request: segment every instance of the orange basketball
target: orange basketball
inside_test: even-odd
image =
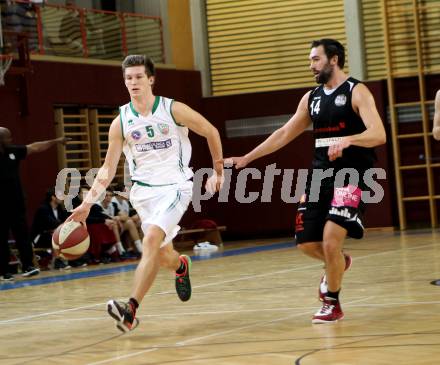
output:
[[[52,245],[54,252],[54,254],[68,260],[73,260],[80,257],[88,250],[90,242],[88,231],[80,222],[70,221],[59,226],[52,235]]]

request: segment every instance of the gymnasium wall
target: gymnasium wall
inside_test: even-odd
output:
[[[313,81],[309,73],[309,60],[310,44],[313,39],[334,38],[346,46],[347,42],[344,13],[344,0],[327,1],[323,0],[315,0],[312,7],[309,0],[248,1],[208,0],[204,2],[206,7],[206,29],[208,42],[212,95],[216,96],[287,89],[294,85],[301,87],[313,86]],[[348,49],[347,56],[346,69],[348,69],[350,53]],[[331,11],[331,22],[328,16]]]
[[[0,88],[0,125],[9,128],[12,132],[14,144],[28,144],[35,141],[55,138],[54,107],[62,105],[105,106],[118,106],[126,103],[128,99],[128,94],[123,83],[121,68],[113,66],[62,63],[54,62],[33,62],[33,73],[29,75],[27,83],[27,92],[29,115],[24,117],[19,115],[24,111],[20,103],[25,101],[19,94],[18,90],[24,86],[20,84],[18,76],[6,76],[6,86]],[[22,163],[22,179],[27,198],[29,223],[35,211],[42,200],[48,187],[54,186],[58,170],[57,151],[55,147],[42,153],[30,156]],[[178,71],[171,69],[157,69],[155,92],[181,100],[199,110],[201,105],[200,74],[194,71]],[[197,141],[193,148],[197,152]]]
[[[119,67],[49,62],[34,62],[34,71],[28,78],[28,96],[29,116],[20,117],[20,106],[17,92],[18,80],[15,76],[7,78],[7,86],[0,89],[0,104],[2,111],[1,124],[11,129],[15,143],[26,143],[55,137],[54,106],[67,105],[102,106],[117,106],[125,103],[128,98]],[[267,136],[227,139],[224,128],[225,120],[232,119],[287,114],[293,114],[300,98],[308,89],[299,89],[208,98],[202,99],[200,85],[200,74],[195,71],[187,71],[168,69],[158,69],[155,90],[156,94],[169,96],[185,102],[206,116],[220,131],[223,140],[225,156],[240,155],[248,151]],[[240,204],[236,202],[232,188],[229,203],[218,203],[216,197],[206,202],[202,202],[203,214],[188,213],[185,217],[183,223],[188,226],[195,218],[209,217],[228,227],[228,233],[234,236],[242,236],[284,233],[291,233],[297,204],[286,204],[281,200],[280,193],[282,178],[278,176],[274,180],[272,203],[262,203],[259,199],[253,204]],[[48,187],[53,186],[58,172],[56,147],[49,151],[29,157],[22,165],[22,178],[28,201],[28,216],[30,220]],[[307,131],[304,135],[281,151],[251,165],[264,171],[265,166],[274,163],[281,169],[308,168],[312,155],[312,135]],[[367,225],[371,227],[390,226],[394,224],[389,181],[384,181],[385,199],[381,204],[369,208],[367,215]],[[211,166],[208,148],[203,138],[192,134],[193,152],[192,165],[196,168]],[[375,96],[380,112],[384,117],[384,101],[387,93],[383,82],[375,82],[368,84]],[[381,167],[388,168],[388,155],[385,147],[380,147],[378,153]],[[262,181],[255,180],[248,183],[248,191],[262,191]],[[233,188],[237,173],[233,171]]]
[[[168,27],[170,35],[170,46],[172,50],[172,59],[166,62],[173,64],[179,69],[194,69],[194,64],[193,51],[190,9],[189,0],[168,0]]]
[[[282,231],[287,233],[292,232],[296,210],[296,204],[288,204],[283,202],[280,196],[282,177],[277,175],[274,180],[271,203],[263,203],[260,198],[251,204],[238,204],[234,198],[228,203],[207,202],[208,210],[213,217],[221,223],[228,226],[228,232],[239,235],[243,233],[268,234]],[[309,89],[305,88],[279,91],[206,98],[203,101],[203,114],[219,126],[224,137],[224,120],[289,114],[293,114],[301,98]],[[254,162],[248,167],[255,167],[263,172],[266,166],[275,163],[278,169],[291,169],[308,168],[312,159],[313,145],[312,131],[307,131],[293,142],[279,151]],[[366,223],[368,227],[388,227],[397,223],[393,220],[393,210],[390,180],[380,182],[385,192],[385,197],[380,204],[367,206]],[[239,156],[249,151],[268,136],[256,136],[258,137],[223,138],[223,145],[225,152],[225,156]],[[386,96],[386,86],[384,82],[367,83],[375,97],[378,109],[383,119],[385,115],[384,103]],[[377,153],[379,162],[376,166],[386,169],[389,177],[393,177],[391,160],[389,162],[387,147],[383,146],[377,149]],[[249,180],[247,191],[261,192],[263,187],[263,180]],[[234,172],[232,181],[236,181],[237,172]],[[292,188],[292,197],[294,194],[295,183]],[[294,183],[297,181],[294,174]],[[229,197],[233,197],[232,191]]]

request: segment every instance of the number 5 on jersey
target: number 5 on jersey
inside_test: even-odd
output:
[[[150,138],[153,138],[155,134],[154,131],[153,127],[150,125],[149,125],[145,127],[147,132],[147,136]]]
[[[319,114],[320,108],[320,104],[321,100],[319,99],[317,100],[313,100],[310,105],[311,115],[313,116],[315,114]]]

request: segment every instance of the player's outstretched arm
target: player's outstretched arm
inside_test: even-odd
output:
[[[177,123],[187,127],[194,132],[206,138],[211,155],[213,164],[214,173],[208,180],[206,184],[206,188],[210,193],[214,193],[220,190],[224,180],[223,167],[223,158],[222,147],[219,133],[217,129],[207,120],[202,115],[181,102],[173,102],[172,107],[172,113]]]
[[[120,124],[120,116],[114,119],[110,127],[109,134],[109,143],[104,163],[99,170],[95,179],[87,195],[81,205],[72,211],[72,215],[67,219],[85,223],[91,207],[105,191],[108,186],[114,178],[122,151],[123,139]]]
[[[292,141],[298,136],[310,125],[311,121],[308,110],[308,99],[310,92],[307,92],[302,98],[295,113],[287,123],[273,133],[264,141],[247,154],[243,156],[236,157],[232,157],[225,159],[225,163],[233,163],[236,168],[243,168],[251,162],[266,155],[270,154],[280,149]]]
[[[438,90],[436,94],[435,101],[435,111],[433,123],[433,131],[432,131],[434,139],[439,140],[440,140],[440,90]]]

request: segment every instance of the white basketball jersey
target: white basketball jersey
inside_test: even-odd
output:
[[[150,186],[160,186],[185,182],[193,176],[193,172],[188,166],[191,155],[191,146],[188,136],[188,128],[177,124],[171,112],[172,99],[156,96],[152,110],[148,116],[143,116],[137,112],[131,102],[120,107],[120,115],[122,134],[124,139],[123,150],[128,163],[131,177],[133,182]]]

